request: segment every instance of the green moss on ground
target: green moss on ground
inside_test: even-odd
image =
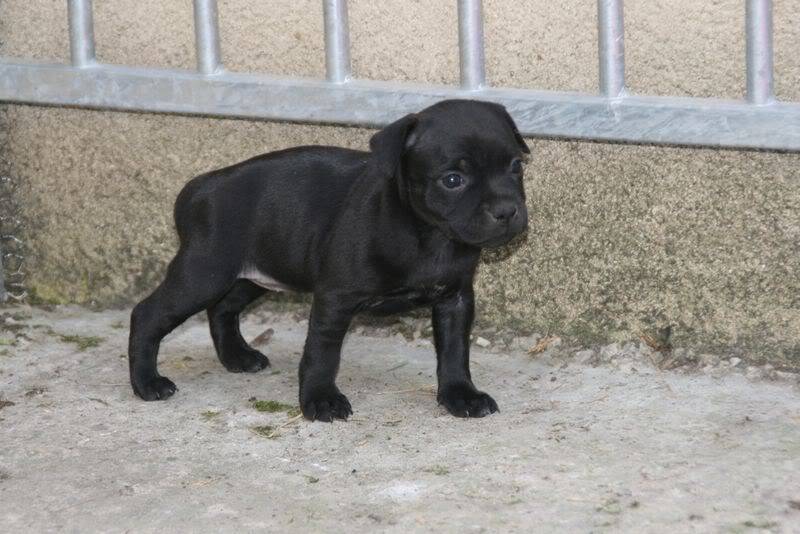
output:
[[[252,404],[253,408],[260,412],[274,413],[285,412],[290,415],[299,413],[299,408],[295,406],[272,400],[258,400],[253,397]]]
[[[90,348],[98,347],[106,339],[104,338],[96,336],[85,336],[68,334],[58,334],[59,339],[63,342],[68,343],[72,343],[76,345],[78,350],[82,352]]]

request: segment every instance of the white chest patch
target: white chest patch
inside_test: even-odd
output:
[[[286,291],[293,291],[292,288],[278,281],[266,274],[253,267],[249,267],[242,270],[238,277],[240,279],[246,279],[257,285],[271,291],[281,292]]]

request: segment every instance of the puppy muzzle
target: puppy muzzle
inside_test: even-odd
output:
[[[527,211],[525,207],[513,202],[503,202],[484,210],[481,216],[481,236],[474,244],[483,248],[490,248],[502,246],[524,231],[527,227]]]

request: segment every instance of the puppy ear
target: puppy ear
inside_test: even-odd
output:
[[[530,150],[512,118],[504,106],[494,103],[490,103],[501,115],[511,128],[515,137],[515,139],[521,151],[525,154],[530,154]]]
[[[402,156],[406,149],[413,145],[416,139],[413,130],[418,120],[417,115],[412,113],[388,125],[372,136],[369,143],[373,159],[379,169],[387,176],[394,176],[400,164]]]

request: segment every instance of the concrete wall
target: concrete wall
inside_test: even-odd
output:
[[[677,343],[751,348],[776,361],[800,361],[800,155],[534,140],[527,174],[531,227],[527,242],[511,252],[487,258],[479,279],[482,316],[496,325],[571,335],[588,341],[636,337],[638,333],[673,323]],[[371,131],[362,129],[14,106],[4,109],[7,134],[2,156],[11,163],[15,199],[25,215],[29,290],[42,300],[113,305],[129,303],[155,285],[175,246],[170,213],[174,195],[192,175],[266,151],[308,142],[364,148]],[[626,4],[628,75],[631,90],[642,93],[739,98],[744,92],[744,14],[741,0],[628,0]],[[491,84],[591,92],[597,87],[595,1],[486,0],[487,69]],[[356,77],[453,83],[458,79],[456,11],[454,1],[350,1],[354,69]],[[319,76],[324,74],[321,2],[317,0],[220,1],[223,56],[228,69]],[[194,67],[191,2],[162,2],[155,0],[103,0],[95,6],[97,49],[100,61],[188,68]],[[3,0],[0,4],[0,38],[3,54],[59,61],[68,59],[65,3],[60,0]],[[800,100],[799,0],[775,0],[777,95],[786,100]]]

